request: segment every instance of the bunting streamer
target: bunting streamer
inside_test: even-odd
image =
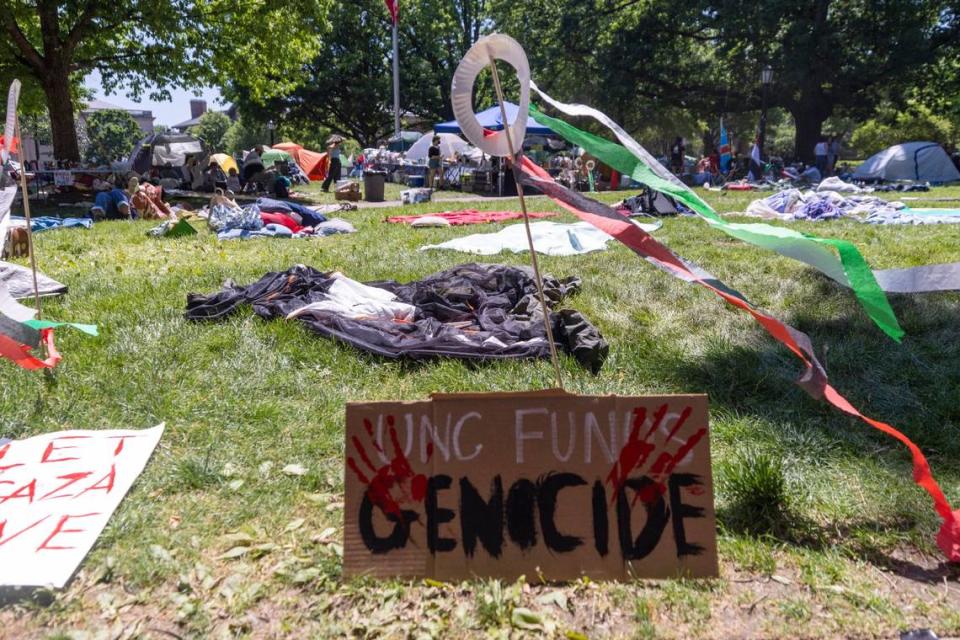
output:
[[[531,88],[547,103],[567,115],[592,117],[608,127],[624,146],[616,145],[531,109],[531,114],[539,123],[549,121],[566,130],[556,132],[571,141],[567,134],[581,139],[584,145],[598,140],[633,155],[633,162],[644,166],[656,177],[641,181],[651,188],[668,194],[682,202],[708,223],[733,237],[808,264],[842,285],[853,289],[874,321],[883,328],[882,320],[894,316],[885,298],[876,288],[888,293],[921,293],[960,290],[960,263],[929,265],[904,269],[879,270],[866,273],[867,263],[855,246],[847,241],[824,238],[766,224],[740,224],[728,222],[715,213],[710,206],[664,167],[618,125],[602,112],[584,105],[562,103],[553,99],[531,82]],[[609,160],[630,163],[630,159],[617,156]],[[835,248],[840,257],[830,251],[827,246]]]
[[[665,180],[660,173],[670,173],[660,166],[662,172],[647,164],[628,148],[581,130],[563,121],[547,116],[531,107],[530,113],[533,118],[567,140],[582,147],[606,164],[655,190],[669,195],[690,208],[711,226],[737,239],[800,261],[818,270],[839,283],[852,289],[872,320],[890,337],[899,342],[904,334],[884,293],[862,255],[852,243],[842,240],[818,237],[787,228],[761,223],[740,224],[728,222],[715,213],[711,207],[679,180]],[[552,105],[559,104],[549,100]]]
[[[925,456],[911,440],[892,426],[864,416],[830,385],[825,370],[817,359],[809,337],[805,334],[755,307],[741,294],[705,271],[679,257],[632,222],[609,207],[558,184],[540,167],[518,153],[514,162],[514,173],[519,184],[536,188],[582,220],[589,222],[624,244],[649,263],[684,281],[701,285],[734,306],[748,313],[774,338],[796,355],[804,364],[804,371],[798,382],[812,397],[825,400],[844,413],[859,418],[872,427],[900,441],[911,452],[914,481],[929,494],[943,523],[937,536],[937,544],[950,561],[960,562],[960,510],[954,510],[933,476]],[[687,196],[677,198],[683,202],[701,200],[661,166],[635,141],[603,114],[577,104],[578,115],[593,115],[613,131],[636,161],[627,171],[608,161],[611,167],[629,175],[638,172],[648,179],[660,178],[657,185]],[[498,48],[517,49],[526,66],[526,59],[521,46],[509,37],[498,34],[479,40],[467,55],[479,50],[479,55],[493,56],[492,40]],[[472,115],[472,105],[461,96],[458,102],[457,92],[472,94],[472,86],[456,85],[455,79],[453,104],[459,122],[466,104]],[[483,141],[483,134],[467,136],[476,147]],[[852,257],[833,243],[826,243],[839,251],[841,260]],[[614,149],[602,148],[601,152],[619,153],[620,145],[613,145]],[[594,155],[607,162],[601,155],[582,145]],[[619,156],[612,159],[617,162],[626,161]],[[899,330],[894,317],[892,328]],[[707,205],[706,210],[717,216]],[[786,233],[785,238],[797,239]]]
[[[53,368],[61,358],[54,345],[52,325],[61,324],[33,320],[35,311],[19,303],[10,295],[6,285],[0,282],[0,357],[6,358],[27,369]],[[41,343],[46,347],[48,355],[44,360],[31,355],[32,350],[39,347]]]
[[[676,255],[632,222],[610,208],[558,184],[541,168],[524,157],[520,168],[514,169],[518,180],[522,185],[536,188],[582,220],[589,222],[625,245],[651,264],[682,280],[703,286],[736,307],[750,314],[768,333],[800,358],[805,368],[797,383],[814,398],[825,400],[844,413],[859,418],[872,427],[900,441],[911,452],[914,481],[932,497],[935,509],[943,521],[936,543],[951,562],[960,562],[960,509],[954,511],[931,471],[928,463],[920,448],[896,428],[863,415],[830,385],[825,370],[817,359],[809,337],[802,332],[780,321],[752,305],[741,293],[727,286],[715,277]]]

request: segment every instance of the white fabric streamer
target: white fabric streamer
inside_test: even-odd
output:
[[[15,79],[11,83],[8,94],[5,129],[4,130],[4,144],[0,152],[0,159],[4,164],[8,161],[15,134],[16,116],[21,84],[19,80]]]

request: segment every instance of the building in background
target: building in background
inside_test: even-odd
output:
[[[176,132],[187,133],[190,127],[197,125],[200,119],[207,111],[207,102],[202,99],[190,99],[190,109],[191,119],[172,125],[171,129]],[[231,105],[226,109],[219,112],[227,115],[234,122],[237,118],[237,110],[235,105]]]
[[[78,124],[86,125],[87,118],[94,112],[108,110],[114,110],[125,111],[131,115],[145,136],[154,132],[154,117],[151,110],[130,109],[121,107],[105,101],[99,100],[93,100],[86,105],[86,108],[81,111],[78,118]]]

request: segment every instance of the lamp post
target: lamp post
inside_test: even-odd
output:
[[[276,125],[272,119],[267,123],[267,128],[269,132],[270,136],[270,146],[272,147],[274,144],[274,134],[276,127]]]
[[[770,65],[766,65],[761,71],[762,99],[759,138],[758,143],[761,159],[765,157],[764,151],[767,115],[768,93],[769,87],[773,80],[774,73]]]

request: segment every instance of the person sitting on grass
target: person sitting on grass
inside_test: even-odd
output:
[[[225,188],[227,180],[226,176],[220,166],[215,160],[211,160],[204,174],[204,191],[212,191],[218,188]]]
[[[99,192],[96,197],[94,206],[90,210],[89,216],[95,220],[109,219],[130,219],[134,217],[126,192],[120,189],[116,188],[107,191]]]
[[[284,199],[289,198],[289,189],[291,185],[291,182],[289,178],[283,175],[278,173],[273,182],[272,187],[272,192],[275,198]]]
[[[236,168],[231,167],[226,178],[226,186],[227,190],[237,193],[241,190],[240,178]]]

